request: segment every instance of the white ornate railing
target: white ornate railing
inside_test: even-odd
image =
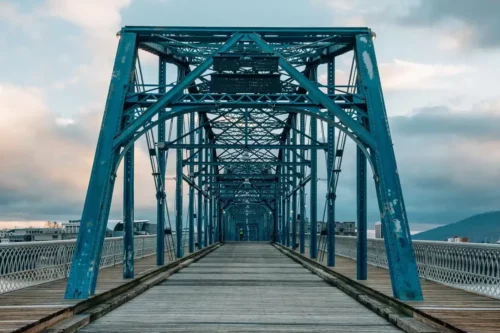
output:
[[[30,242],[6,243],[0,243],[0,294],[11,291],[35,285],[68,277],[68,275],[76,240]],[[123,263],[123,241],[122,237],[114,237],[112,238],[105,238],[100,265],[100,268],[112,266]],[[134,237],[134,247],[135,259],[139,259],[156,253],[156,235],[146,235]],[[172,250],[175,245],[170,242],[166,242],[166,251]],[[185,247],[186,240],[182,239]]]
[[[420,277],[457,288],[466,290],[496,298],[500,298],[500,245],[471,243],[459,243],[432,241],[412,241]],[[367,260],[369,264],[387,269],[388,265],[385,247],[383,239],[367,239]],[[336,254],[345,257],[356,260],[357,250],[356,237],[344,236],[336,236]],[[309,243],[308,235],[306,236],[306,247]]]

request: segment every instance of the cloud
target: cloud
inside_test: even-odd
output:
[[[490,48],[500,46],[500,36],[497,34],[500,29],[500,20],[498,20],[498,14],[500,11],[500,2],[493,0],[482,0],[478,1],[462,0],[421,0],[419,4],[409,8],[408,13],[397,20],[401,24],[405,25],[433,27],[439,25],[447,27],[447,31],[450,39],[455,41],[457,47],[476,46],[482,48]],[[457,25],[461,28],[456,30]]]
[[[33,38],[40,38],[40,30],[36,26],[36,18],[32,14],[28,13],[21,12],[20,8],[16,5],[12,3],[8,2],[0,1],[0,17],[1,21],[8,23],[12,28],[17,29],[21,29]]]
[[[82,28],[88,31],[92,31],[97,34],[106,33],[120,25],[121,19],[120,10],[130,5],[131,0],[107,0],[105,1],[97,0],[77,1],[67,0],[48,0],[44,9],[48,15],[61,18]]]
[[[470,66],[464,65],[422,64],[398,59],[394,59],[391,63],[383,63],[379,65],[380,72],[383,88],[389,90],[418,89],[442,89],[449,88],[453,81],[450,80],[450,77],[454,77],[471,72],[473,70]]]
[[[1,219],[8,220],[66,219],[71,217],[78,218],[81,212],[90,174],[99,129],[102,116],[102,108],[84,109],[73,118],[65,118],[49,109],[42,90],[34,87],[23,87],[11,85],[0,85],[0,158],[2,162],[0,176],[0,203]],[[155,208],[154,187],[149,160],[144,143],[139,140],[136,150],[136,211],[140,214],[146,212],[152,213],[148,218],[154,217]],[[118,219],[121,215],[122,180],[123,175],[120,169],[115,188],[113,207],[111,215]],[[168,184],[173,188],[174,184]]]

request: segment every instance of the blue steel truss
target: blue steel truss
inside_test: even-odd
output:
[[[177,243],[176,256],[183,257],[183,182],[189,186],[188,213],[188,248],[190,252],[218,241],[237,240],[239,229],[245,228],[248,240],[268,240],[284,244],[303,253],[308,246],[310,258],[317,258],[317,155],[322,150],[326,155],[328,190],[327,196],[328,214],[328,266],[335,266],[334,226],[335,220],[335,193],[346,136],[357,144],[358,279],[366,279],[366,173],[368,164],[373,172],[383,228],[394,296],[403,300],[422,300],[422,295],[384,102],[371,31],[367,28],[271,28],[125,27],[119,33],[120,38],[96,152],[65,296],[69,298],[87,298],[95,293],[100,258],[118,165],[124,160],[124,278],[133,278],[134,143],[146,134],[155,179],[157,206],[157,265],[164,265],[165,223],[168,212],[165,190],[165,167],[170,149],[176,152],[175,226]],[[144,82],[137,50],[142,50],[158,56],[158,82]],[[353,55],[353,79],[346,85],[337,85],[335,78],[335,59],[349,52]],[[167,65],[177,67],[176,82],[167,82]],[[327,83],[318,83],[319,66],[327,66]],[[326,140],[318,138],[318,125],[327,124]],[[167,127],[176,123],[176,137],[167,136]],[[307,218],[310,226],[310,244],[304,243]],[[307,212],[305,190],[310,185],[309,208]],[[336,131],[341,134],[340,145],[336,141]],[[199,236],[194,238],[195,224]]]

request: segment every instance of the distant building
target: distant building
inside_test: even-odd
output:
[[[134,220],[134,235],[147,235],[156,234],[157,225],[152,223],[148,220]],[[123,221],[118,221],[111,229],[113,238],[114,237],[124,236],[123,225]],[[108,223],[108,227],[110,227],[112,223]]]
[[[147,220],[134,220],[134,235],[141,235],[156,234],[156,224],[152,224]],[[65,234],[64,239],[72,239],[77,238],[79,232],[80,226],[80,220],[71,220],[66,223],[62,223]],[[107,226],[106,233],[106,237],[118,237],[123,236],[123,220],[109,220]]]
[[[376,224],[375,222],[375,238],[379,238],[379,239],[383,238],[383,233],[382,224],[381,222],[377,222]]]
[[[467,243],[469,242],[469,238],[467,237],[461,237],[455,236],[447,239],[448,242],[463,243]]]
[[[59,240],[63,239],[63,228],[19,228],[17,229],[11,229],[3,233],[4,235],[1,239],[2,243],[24,242],[39,241],[48,241]]]
[[[349,236],[356,236],[357,234],[356,226],[356,222],[348,221],[341,222],[337,221],[335,224],[335,231],[336,235]]]
[[[335,234],[342,236],[356,236],[357,234],[356,226],[356,222],[346,221],[343,222],[337,221],[335,223]],[[323,235],[326,235],[328,226],[327,222],[323,221],[317,221],[317,232]],[[305,232],[310,234],[310,224],[306,219],[306,225]],[[297,227],[297,231],[300,230],[300,223],[298,220]]]

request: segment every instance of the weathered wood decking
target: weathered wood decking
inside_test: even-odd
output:
[[[64,300],[64,295],[67,279],[59,280],[14,291],[0,295],[0,332],[10,332],[37,321],[44,317],[74,305],[78,303],[78,300]],[[97,295],[131,281],[122,279],[122,264],[102,269],[99,274],[97,285],[96,295]],[[156,255],[135,260],[135,266],[136,278],[157,268],[156,263]]]
[[[250,243],[225,245],[156,286],[81,330],[88,333],[107,332],[318,332],[402,332],[342,292],[326,283],[321,279],[287,257],[269,244]]]
[[[495,299],[461,290],[423,279],[421,279],[421,283],[424,296],[424,302],[405,302],[413,307],[442,321],[450,324],[466,332],[477,333],[487,333],[500,332],[500,300]],[[388,270],[386,269],[368,265],[368,280],[357,282],[392,297],[392,292]],[[348,258],[336,256],[336,267],[330,269],[356,281],[356,262]],[[326,254],[322,263],[326,266]],[[309,255],[306,250],[306,257]]]

